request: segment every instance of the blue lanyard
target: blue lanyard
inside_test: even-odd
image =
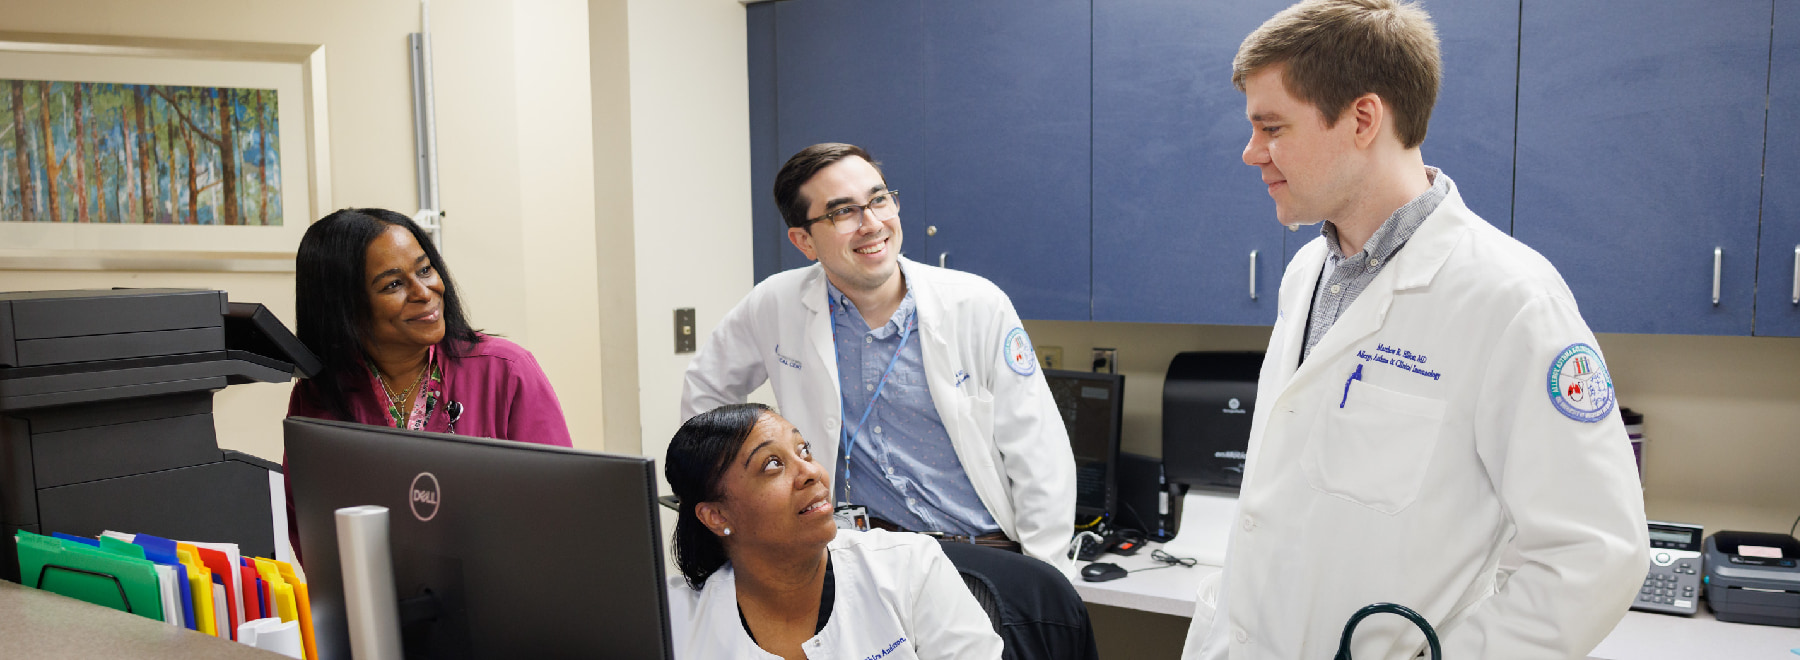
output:
[[[841,428],[840,448],[845,466],[845,475],[847,481],[849,456],[854,447],[856,435],[863,427],[885,387],[885,383],[910,338],[911,332],[916,325],[917,313],[916,307],[908,316],[907,322],[902,325],[901,341],[880,378],[860,420],[854,427],[845,426]],[[837,351],[837,334],[835,317],[831,320],[833,337],[834,355]],[[842,396],[840,396],[840,421],[847,416]]]

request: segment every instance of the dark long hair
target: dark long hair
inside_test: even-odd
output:
[[[446,264],[426,233],[407,216],[386,209],[351,209],[339,210],[310,225],[299,246],[296,261],[296,320],[299,339],[322,360],[323,370],[307,383],[324,406],[340,419],[350,419],[347,395],[365,389],[366,378],[361,378],[371,310],[365,270],[368,245],[392,226],[404,227],[416,239],[444,284],[442,311],[447,333],[441,345],[449,359],[464,355],[468,347],[480,341],[480,334],[470,327]]]
[[[696,508],[701,502],[716,502],[721,498],[720,483],[745,441],[763,415],[774,411],[759,402],[723,406],[690,418],[674,435],[667,450],[665,462],[665,476],[680,503],[674,537],[674,548],[678,566],[690,586],[699,591],[710,576],[726,563],[728,558],[721,540],[697,518]]]

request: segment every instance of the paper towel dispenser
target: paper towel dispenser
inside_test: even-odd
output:
[[[1260,352],[1184,352],[1176,355],[1169,366],[1163,388],[1163,456],[1165,476],[1169,484],[1215,491],[1235,493],[1241,487],[1259,373],[1264,354]]]

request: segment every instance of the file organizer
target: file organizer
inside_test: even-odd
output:
[[[303,660],[318,660],[307,587],[291,564],[259,557],[239,557],[235,566],[228,560],[235,550],[230,544],[189,543],[152,536],[106,532],[98,540],[61,533],[43,536],[20,530],[14,540],[24,585],[216,636],[284,653]],[[263,616],[243,619],[237,608],[244,603],[256,604],[245,612]],[[171,549],[175,554],[174,562],[161,562]]]

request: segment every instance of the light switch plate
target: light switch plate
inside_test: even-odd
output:
[[[674,342],[676,354],[688,354],[696,351],[696,343],[695,312],[694,308],[679,308],[674,311]]]

